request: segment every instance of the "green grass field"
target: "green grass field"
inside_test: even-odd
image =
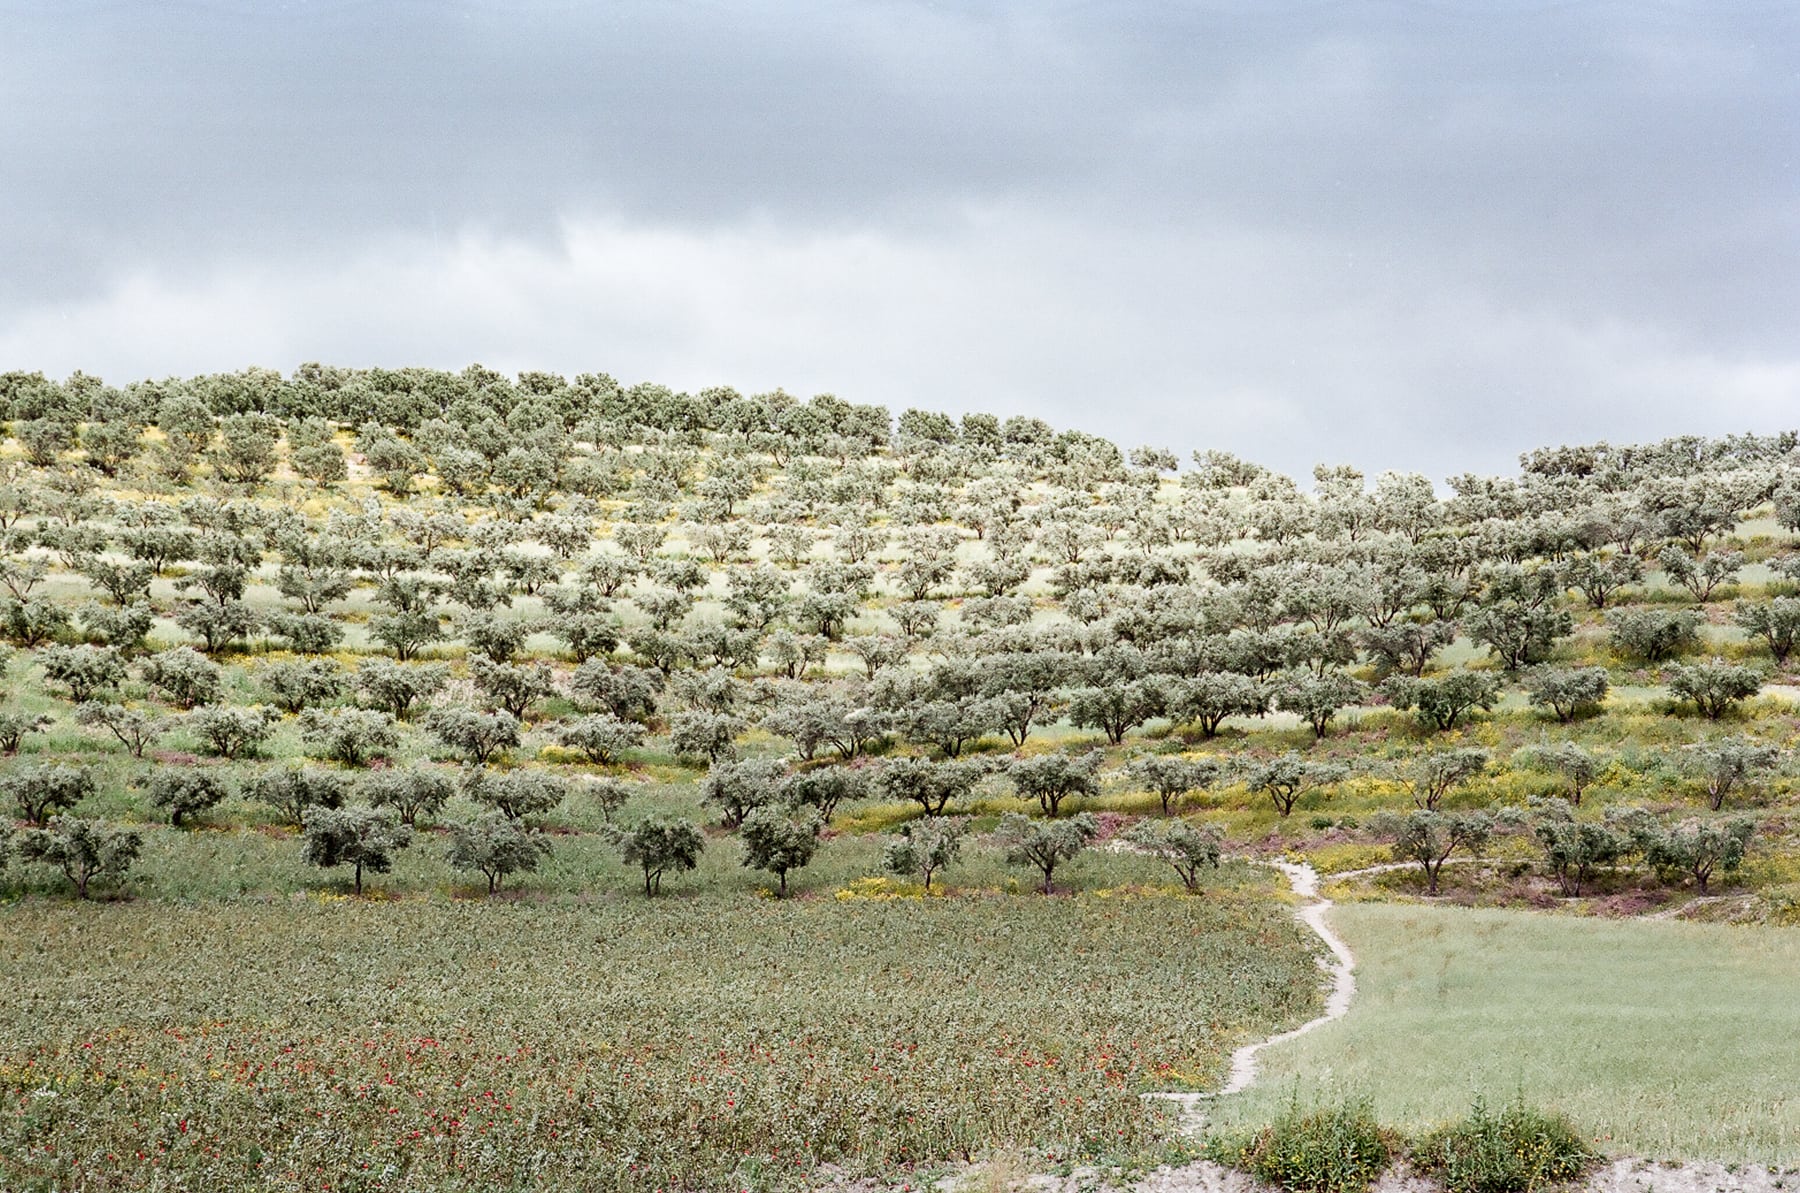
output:
[[[1366,904],[1337,907],[1332,921],[1358,956],[1356,999],[1347,1018],[1262,1054],[1257,1086],[1218,1106],[1218,1122],[1264,1122],[1288,1099],[1368,1094],[1381,1120],[1413,1128],[1456,1117],[1480,1094],[1492,1105],[1515,1098],[1563,1111],[1608,1153],[1666,1159],[1700,1158],[1792,1166],[1800,1161],[1800,932],[1667,922],[1609,922],[1527,912]]]

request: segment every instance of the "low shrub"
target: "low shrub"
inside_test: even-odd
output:
[[[1337,1105],[1301,1108],[1297,1094],[1285,1112],[1273,1122],[1247,1137],[1228,1137],[1215,1140],[1207,1147],[1207,1159],[1241,1169],[1262,1180],[1296,1193],[1362,1193],[1386,1170],[1395,1150],[1395,1136],[1376,1122],[1368,1099],[1352,1099]]]
[[[1540,1111],[1519,1100],[1493,1114],[1479,1098],[1465,1119],[1434,1130],[1417,1141],[1412,1154],[1415,1167],[1441,1181],[1448,1193],[1519,1193],[1572,1180],[1590,1168],[1599,1158],[1567,1120],[1558,1114]]]

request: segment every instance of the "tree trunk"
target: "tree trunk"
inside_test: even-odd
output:
[[[354,869],[354,888],[355,892],[359,897],[362,892],[362,862],[356,862]]]

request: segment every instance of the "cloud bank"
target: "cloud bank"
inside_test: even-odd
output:
[[[690,388],[719,383],[930,408],[1029,413],[1132,443],[1228,448],[1295,473],[1338,461],[1427,471],[1506,470],[1520,450],[1548,442],[1771,428],[1800,421],[1800,360],[1791,313],[1800,305],[1800,80],[1795,19],[1780,5],[1713,11],[1602,4],[1301,6],[815,4],[604,7],[318,3],[285,9],[192,0],[184,5],[0,6],[18,70],[0,84],[0,210],[0,368],[89,369],[114,379],[304,361],[603,371]]]

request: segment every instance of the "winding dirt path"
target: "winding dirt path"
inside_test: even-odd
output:
[[[1354,954],[1325,918],[1334,903],[1319,894],[1320,877],[1309,863],[1266,862],[1285,876],[1294,894],[1305,901],[1295,916],[1326,944],[1331,957],[1319,959],[1321,967],[1329,975],[1330,985],[1323,1014],[1293,1029],[1237,1049],[1232,1055],[1227,1082],[1215,1092],[1150,1092],[1143,1097],[1172,1102],[1177,1108],[1176,1132],[1184,1134],[1196,1134],[1204,1122],[1204,1102],[1248,1088],[1256,1078],[1258,1054],[1266,1048],[1300,1036],[1347,1014],[1355,992]]]

